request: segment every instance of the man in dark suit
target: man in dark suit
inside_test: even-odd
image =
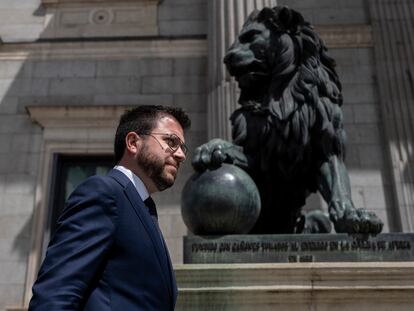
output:
[[[158,225],[155,205],[149,195],[157,191],[161,191],[173,185],[180,165],[186,158],[187,149],[184,143],[184,130],[190,127],[190,119],[181,109],[158,106],[140,106],[122,115],[115,137],[115,155],[117,166],[105,176],[95,176],[86,180],[72,193],[58,222],[56,231],[49,244],[46,255],[33,288],[33,296],[28,310],[37,311],[79,310],[98,311],[173,310],[176,302],[177,290],[174,274],[167,248]]]

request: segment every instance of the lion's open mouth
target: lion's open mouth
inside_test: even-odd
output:
[[[271,75],[268,69],[261,61],[256,60],[254,61],[253,61],[248,64],[241,64],[237,65],[233,64],[227,64],[227,68],[230,74],[236,78],[236,80],[244,79],[248,78],[253,79],[262,79]]]

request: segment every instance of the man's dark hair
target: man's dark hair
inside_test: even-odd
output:
[[[157,121],[164,116],[171,116],[175,118],[184,130],[188,129],[191,125],[191,122],[187,114],[180,108],[156,105],[143,105],[127,111],[122,115],[116,132],[114,145],[115,161],[117,164],[121,159],[126,148],[125,139],[126,135],[130,132],[136,132],[140,134],[149,134],[155,126]]]

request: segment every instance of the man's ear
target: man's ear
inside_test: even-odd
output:
[[[130,132],[126,135],[125,139],[125,143],[127,152],[131,154],[136,155],[138,152],[140,148],[142,142],[142,138],[137,134],[134,132]]]

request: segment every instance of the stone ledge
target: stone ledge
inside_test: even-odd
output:
[[[159,0],[122,0],[118,1],[114,0],[43,0],[42,4],[46,12],[46,26],[41,35],[42,39],[71,38],[125,37],[144,36],[155,36],[159,34],[159,29],[157,20]]]
[[[179,298],[176,310],[309,310],[349,310],[353,309],[374,310],[411,310],[414,303],[414,262],[408,262],[376,262],[374,263],[304,263],[280,264],[222,264],[200,265],[176,265],[175,269],[179,288]]]
[[[118,122],[121,115],[128,109],[133,108],[129,106],[53,106],[27,106],[27,109],[32,120],[40,125],[44,128],[88,128],[90,127],[99,128],[103,127],[108,128],[114,127]]]
[[[207,55],[207,41],[204,39],[185,39],[169,40],[155,39],[153,40],[121,41],[85,42],[51,43],[8,44],[2,44],[0,51],[0,60],[26,60],[39,59],[43,60],[54,59],[131,59],[150,57],[155,58],[203,57]]]
[[[41,0],[42,5],[46,6],[50,5],[65,4],[96,4],[100,3],[104,4],[113,3],[117,3],[120,1],[118,0]],[[138,3],[136,2],[147,3],[154,3],[158,4],[161,0],[122,0],[122,2],[133,2]]]

